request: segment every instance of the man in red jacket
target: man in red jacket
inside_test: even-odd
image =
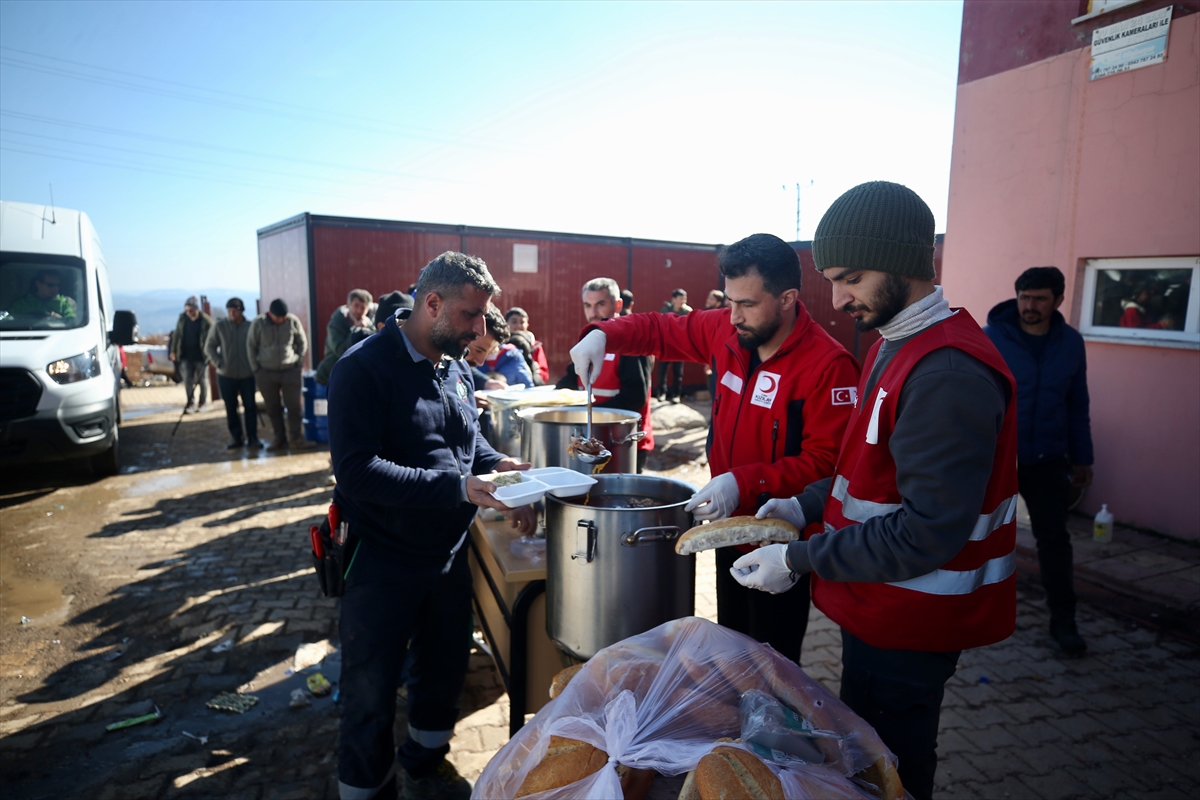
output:
[[[883,337],[869,352],[835,471],[794,498],[771,500],[757,515],[786,519],[799,527],[824,524],[804,541],[763,547],[733,564],[739,583],[770,593],[787,593],[799,575],[812,574],[812,601],[842,628],[841,700],[872,725],[897,757],[903,787],[917,800],[931,797],[936,769],[936,739],[945,682],[954,674],[961,650],[1002,641],[1015,627],[1015,515],[1017,488],[1017,411],[1015,381],[997,348],[964,309],[952,309],[934,282],[934,217],[927,205],[906,186],[874,181],[850,189],[831,205],[816,229],[812,247],[816,266],[833,285],[833,305],[854,317],[859,330],[878,329]]]
[[[589,325],[571,354],[576,372],[601,363],[606,351],[627,355],[653,355],[665,361],[689,361],[710,364],[718,379],[707,453],[713,479],[695,495],[687,507],[697,519],[713,521],[741,514],[752,514],[769,498],[791,496],[809,483],[831,475],[837,459],[839,442],[851,411],[859,371],[853,357],[813,321],[799,299],[801,280],[800,261],[793,247],[770,234],[756,234],[720,250],[717,259],[731,307],[693,312],[685,316],[669,314],[636,314]],[[809,604],[807,581],[800,591],[775,596],[745,589],[729,573],[740,552],[733,547],[716,551],[718,614],[720,624],[749,635],[799,663]]]

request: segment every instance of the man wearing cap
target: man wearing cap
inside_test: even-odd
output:
[[[834,307],[852,315],[860,331],[878,329],[883,337],[868,354],[834,475],[811,485],[798,497],[770,500],[757,515],[789,520],[799,527],[822,521],[825,529],[798,542],[764,547],[735,561],[731,573],[744,585],[770,593],[787,592],[801,575],[811,574],[813,602],[842,628],[843,664],[841,699],[873,726],[897,757],[903,787],[917,799],[931,797],[936,767],[936,738],[945,682],[954,674],[961,651],[1007,639],[1015,628],[1015,514],[1017,487],[1017,413],[1014,380],[998,350],[964,309],[951,309],[934,280],[934,216],[913,191],[894,183],[872,181],[849,190],[831,205],[819,224],[812,244],[816,267],[832,285]]]
[[[212,318],[200,310],[200,300],[193,294],[186,299],[184,312],[180,314],[170,346],[169,358],[176,362],[185,385],[187,400],[184,413],[204,412],[208,407],[208,378],[204,348],[213,323]],[[195,388],[199,383],[199,406],[194,405]]]
[[[754,513],[768,498],[793,496],[805,486],[832,473],[843,432],[852,408],[851,395],[858,380],[858,368],[850,354],[813,320],[800,300],[801,264],[794,247],[771,234],[755,234],[719,250],[716,260],[733,308],[696,311],[685,316],[670,314],[638,314],[610,321],[591,321],[581,341],[570,351],[576,371],[610,354],[653,354],[661,358],[710,364],[718,376],[707,452],[712,479],[685,506],[701,522]],[[728,569],[750,546],[716,550],[718,622],[767,644],[799,664],[809,609],[806,585],[789,595],[774,596],[746,589],[735,581]]]
[[[304,440],[302,433],[301,370],[308,343],[300,320],[289,312],[286,302],[278,298],[271,301],[268,311],[252,321],[247,340],[247,353],[249,362],[273,428],[274,438],[268,450],[294,449],[309,449],[315,445]],[[286,429],[284,415],[285,407],[287,415]]]
[[[244,303],[240,298],[232,297],[226,303],[227,317],[216,321],[205,342],[205,356],[216,367],[218,385],[226,410],[228,428],[232,437],[227,449],[237,449],[248,443],[253,450],[263,446],[257,435],[256,383],[247,352],[247,343],[252,323],[244,317]],[[244,423],[238,411],[239,396],[244,409]]]

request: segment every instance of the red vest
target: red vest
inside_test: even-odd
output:
[[[619,394],[621,389],[620,377],[618,370],[621,356],[613,353],[606,353],[600,374],[593,379],[592,388],[596,404],[601,406]],[[640,412],[641,418],[641,428],[647,434],[636,444],[639,450],[652,451],[654,447],[654,441],[652,433],[649,393]],[[579,383],[581,389],[585,388],[581,377]]]
[[[886,367],[871,397],[862,396],[882,341],[873,346],[861,376],[858,401],[847,426],[838,463],[824,511],[825,531],[831,536],[844,527],[898,510],[902,501],[896,483],[896,466],[888,445],[896,420],[897,405],[907,376],[920,359],[936,349],[954,346],[984,363],[1008,380],[1008,401],[980,514],[967,544],[943,567],[920,577],[893,583],[835,582],[811,576],[814,603],[835,622],[865,642],[879,648],[944,652],[978,647],[1001,641],[1015,630],[1015,518],[1017,487],[1017,411],[1015,382],[999,352],[966,311],[958,308],[952,317],[909,340]],[[953,420],[948,420],[946,435],[953,436]]]

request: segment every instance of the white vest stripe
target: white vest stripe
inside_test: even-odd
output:
[[[981,515],[977,521],[970,537],[970,541],[980,541],[985,539],[994,531],[1014,520],[1017,503],[1017,494],[1002,501],[999,505],[991,514]]]
[[[884,516],[900,509],[901,504],[888,504],[858,499],[848,494],[848,479],[838,474],[835,479],[831,495],[843,503],[842,515],[855,522],[862,523],[874,517]]]
[[[615,397],[620,393],[620,390],[600,389],[593,387],[592,392],[595,396],[608,398]]]
[[[1013,574],[1015,570],[1016,557],[1015,550],[1007,555],[991,559],[975,570],[959,571],[940,569],[919,577],[899,582],[889,583],[888,585],[933,595],[968,595],[983,586],[1003,581]]]

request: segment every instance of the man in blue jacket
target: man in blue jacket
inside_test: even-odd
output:
[[[337,483],[333,498],[349,527],[350,557],[340,609],[339,628],[343,652],[338,776],[342,800],[365,800],[390,793],[397,761],[403,768],[402,798],[469,798],[471,787],[446,760],[468,664],[471,623],[471,577],[467,561],[466,532],[478,507],[501,509],[494,484],[474,476],[529,467],[494,451],[478,432],[472,376],[462,358],[470,342],[483,335],[485,314],[499,290],[481,259],[447,251],[424,268],[417,283],[415,307],[401,329],[392,316],[380,332],[351,347],[335,365],[329,379],[329,427],[331,456]],[[395,697],[410,641],[412,654],[408,675],[408,737],[397,751],[394,746]],[[529,528],[533,516],[524,508],[513,521],[520,530]]]
[[[1051,615],[1050,634],[1066,655],[1081,656],[1087,648],[1076,627],[1072,545],[1066,528],[1070,486],[1083,487],[1091,483],[1093,459],[1084,343],[1081,335],[1067,324],[1057,309],[1064,301],[1065,276],[1055,267],[1037,267],[1026,270],[1015,282],[1017,298],[1000,303],[990,311],[985,331],[1003,356],[1018,384],[1018,488],[1027,505],[1037,546],[1041,577]]]

